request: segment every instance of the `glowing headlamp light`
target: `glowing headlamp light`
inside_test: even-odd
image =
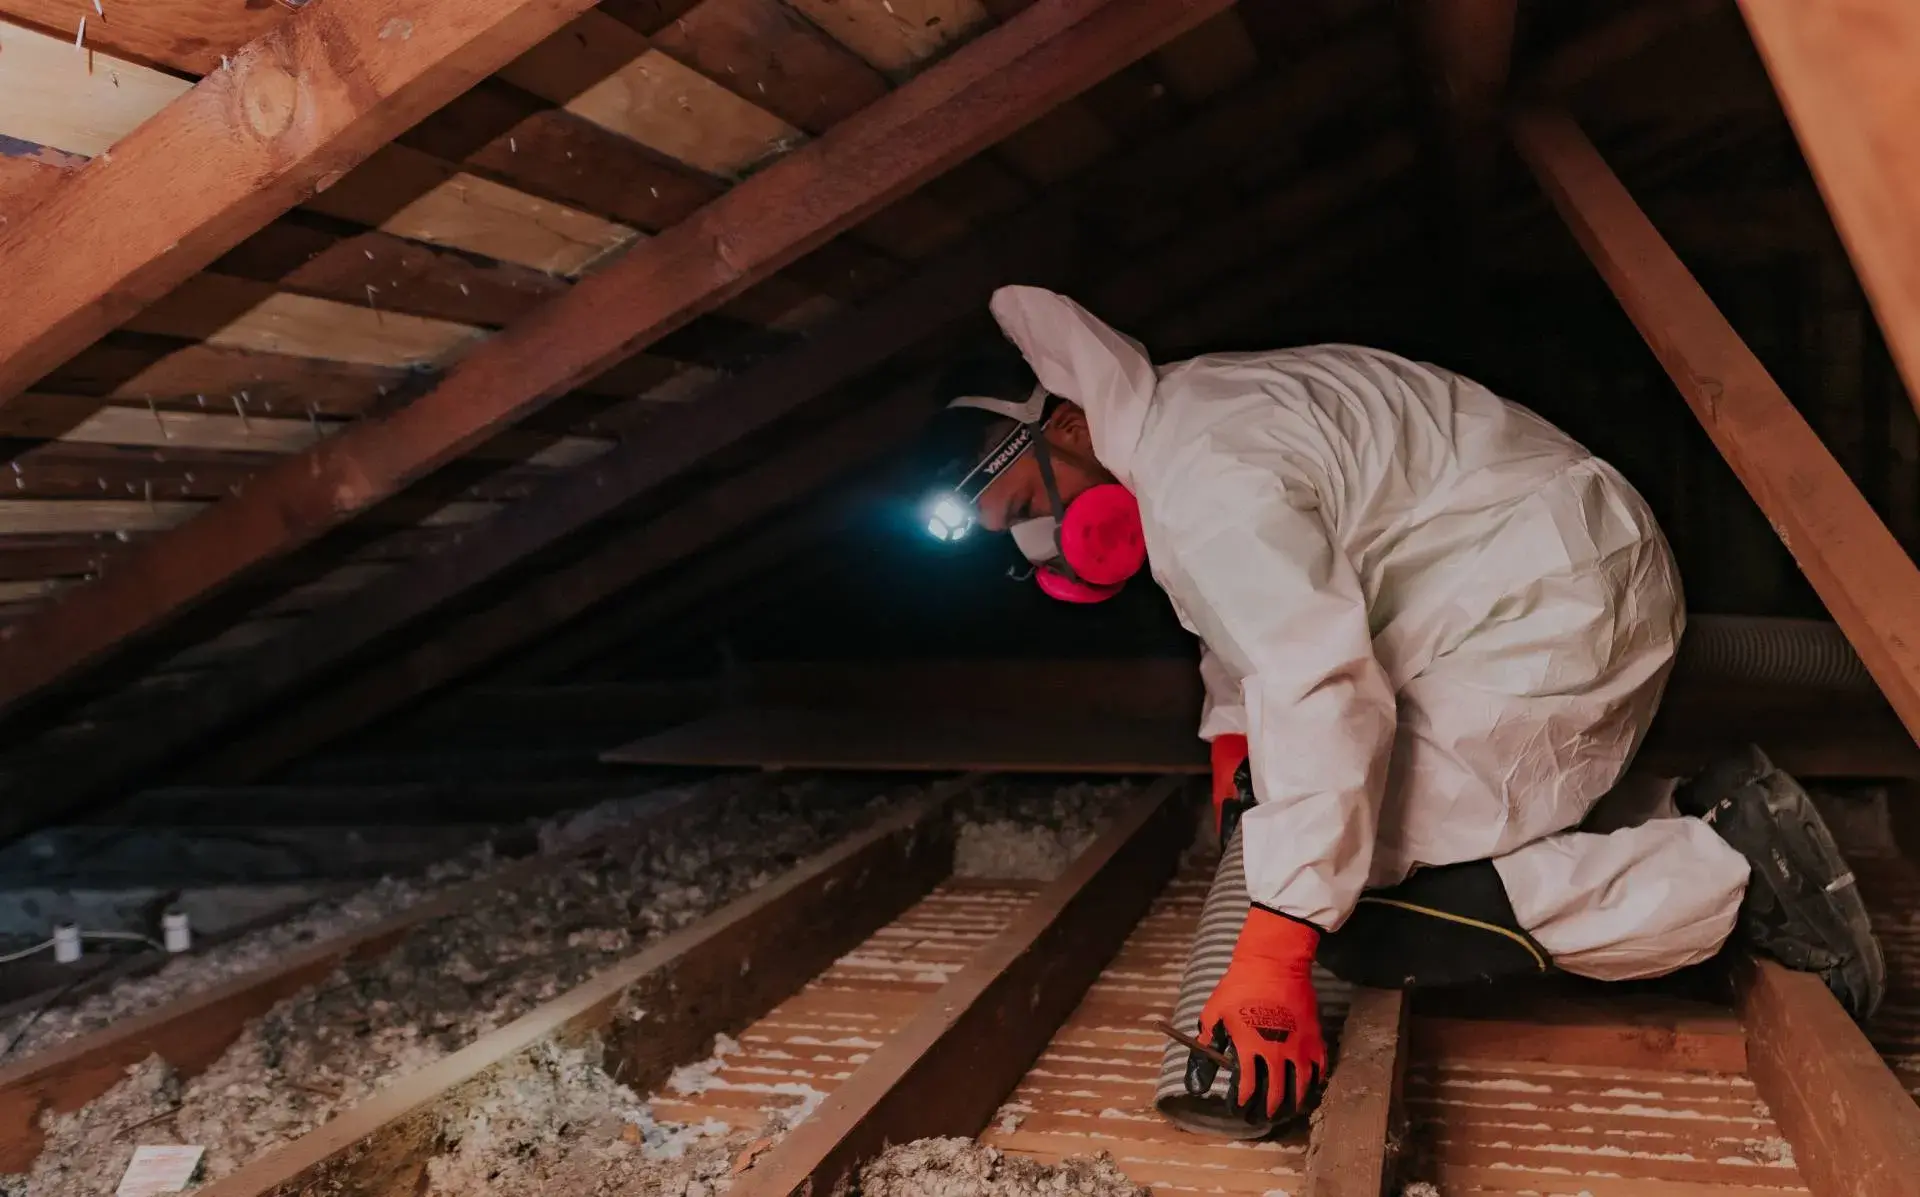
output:
[[[956,495],[949,493],[937,497],[932,503],[929,511],[926,529],[934,539],[944,542],[958,541],[970,531],[976,522],[972,506]]]
[[[977,501],[986,488],[1031,449],[1046,415],[1051,411],[1045,391],[1037,389],[1026,406],[1034,410],[1021,412],[1024,418],[974,464],[954,487],[936,493],[928,503],[925,530],[934,539],[948,544],[962,539],[977,524]],[[980,401],[962,399],[957,404]]]

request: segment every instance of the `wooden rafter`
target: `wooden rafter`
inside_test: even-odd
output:
[[[580,561],[542,573],[502,600],[440,628],[434,636],[323,691],[291,714],[225,747],[208,768],[222,777],[253,776],[447,683],[762,518],[901,441],[933,411],[924,384],[915,383],[837,422],[674,510],[670,518],[651,522],[611,539]],[[237,721],[268,703],[280,678],[277,663],[306,661],[310,649],[280,638],[265,655],[209,684],[149,705],[108,737],[88,737],[27,766],[8,781],[23,797],[0,812],[0,837],[14,833],[67,804],[85,800],[194,743],[210,729]],[[296,642],[310,639],[304,631],[294,632]]]
[[[354,428],[255,477],[240,500],[224,502],[171,535],[137,547],[107,576],[5,631],[0,647],[0,707],[9,707],[370,507],[582,381],[718,305],[909,191],[1226,6],[1229,0],[1041,0],[807,146],[763,171],[470,353],[428,394],[383,420]],[[95,172],[91,166],[72,182],[77,188]]]
[[[738,437],[806,398],[823,365],[841,357],[849,370],[915,338],[915,322],[933,327],[938,312],[974,311],[994,281],[1011,281],[1007,264],[1017,264],[1022,281],[1045,282],[1064,256],[1068,227],[1043,209],[994,226],[854,316],[813,333],[804,352],[784,357],[701,397],[736,414],[723,431],[692,408],[649,425],[628,466],[626,450],[493,522],[488,534],[436,554],[432,569],[396,573],[374,592],[348,600],[348,607],[234,667],[249,680],[242,686],[230,677],[210,678],[194,690],[196,710],[225,692],[269,695],[281,680],[335,666],[348,647],[436,604],[456,586],[473,584],[636,493],[633,487],[669,476],[698,444]],[[278,762],[297,746],[313,746],[407,700],[412,691],[451,680],[441,670],[411,674],[385,659],[370,668],[380,677],[337,684],[264,728],[229,742],[214,760],[247,776]],[[1381,72],[1365,66],[1378,58],[1365,41],[1319,56],[1278,91],[1260,83],[1231,102],[1259,113],[1259,122],[1302,136],[1340,105],[1330,96],[1346,96]],[[1280,195],[1281,203],[1246,213],[1225,238],[1206,232],[1201,252],[1178,257],[1183,290],[1244,261],[1249,236],[1261,237],[1264,223],[1294,214],[1301,205]],[[163,728],[179,727],[187,708],[172,703],[107,752],[86,754],[85,769],[63,775],[50,792],[60,791],[108,760],[143,756],[126,750],[151,744]],[[1131,148],[1125,158],[1140,165],[1109,182],[1117,184],[1184,148],[1177,130]],[[1130,269],[1139,297],[1165,306],[1173,297],[1154,290],[1141,272]],[[482,663],[471,650],[491,638],[463,637],[462,670]],[[245,697],[225,709],[252,714],[261,701]],[[1207,144],[1227,153],[1224,128]],[[1111,196],[1112,187],[1091,187],[1089,198]],[[437,660],[447,659],[423,644],[422,651]]]
[[[271,723],[220,749],[200,766],[203,776],[225,780],[265,776],[273,768],[407,704],[420,695],[457,680],[501,655],[699,552],[895,444],[930,410],[917,386],[824,430],[673,512],[671,517],[615,538],[579,562],[548,572],[481,611],[457,620],[421,644],[394,655],[327,689]],[[151,736],[150,727],[168,727],[163,712],[155,711],[133,736],[144,750],[141,758],[115,759],[111,775],[115,777],[189,741],[178,729],[164,741]],[[229,719],[245,711],[243,685],[225,695],[221,715]],[[672,589],[648,597],[647,606],[673,597]],[[58,771],[71,777],[81,765]],[[204,711],[198,699],[185,704]]]
[[[750,584],[760,586],[769,572],[786,571],[781,585],[761,590],[769,601],[784,601],[792,574],[804,572],[790,568],[794,558],[846,526],[859,499],[868,497],[858,491],[847,501],[832,500],[787,514],[710,560],[704,560],[664,585],[649,586],[643,600],[616,602],[558,629],[524,652],[508,655],[501,667],[487,669],[487,680],[510,684],[548,684],[587,664],[621,660],[621,651],[688,608],[717,593],[734,593]],[[813,568],[824,570],[829,562],[812,557]],[[712,627],[716,623],[702,607],[702,620]]]
[[[249,44],[62,184],[57,192],[0,231],[0,274],[8,278],[11,317],[0,331],[0,405],[314,191],[322,191],[390,139],[592,6],[588,0],[469,0],[435,7],[431,19],[409,18],[382,0],[324,0]],[[192,186],[179,186],[182,159],[193,162]]]
[[[93,786],[111,784],[259,710],[276,696],[329,673],[358,651],[491,580],[873,368],[936,330],[981,311],[994,286],[1016,279],[1045,283],[1062,273],[1071,258],[1072,228],[1057,212],[1043,208],[1002,224],[932,263],[870,304],[838,318],[799,346],[714,387],[621,445],[498,514],[483,537],[469,538],[377,580],[298,630],[261,646],[240,666],[196,689],[191,701],[157,710],[111,750],[92,754],[41,794],[83,794]],[[521,593],[540,597],[495,603],[496,618],[468,617],[411,652],[374,664],[369,675],[340,685],[220,751],[212,769],[215,776],[254,775],[435,688],[581,609],[578,602],[603,599],[620,578],[631,582],[662,562],[657,531],[619,537],[620,547],[550,576]],[[673,516],[680,540],[704,545],[793,494],[777,490],[794,472],[774,467],[770,483],[750,483],[721,513],[703,523],[688,509]],[[907,427],[912,400],[881,405],[814,442],[810,462],[838,469],[874,447],[872,433]],[[555,589],[558,576],[598,580]],[[477,618],[493,631],[483,635],[473,624]]]
[[[1920,738],[1920,572],[1827,449],[1646,217],[1577,125],[1562,113],[1530,112],[1514,122],[1515,143],[1551,200],[1734,471],[1770,521],[1909,731]]]
[[[1516,88],[1535,102],[1560,101],[1596,78],[1604,76],[1662,40],[1727,10],[1729,0],[1648,0],[1610,15],[1606,20],[1549,53]]]
[[[1501,142],[1501,109],[1509,75],[1519,0],[1413,0],[1407,10],[1430,96],[1430,123],[1434,126],[1458,225],[1473,235],[1482,229],[1493,186],[1494,167]]]
[[[1911,398],[1920,407],[1920,146],[1914,138],[1914,118],[1920,107],[1920,8],[1903,0],[1833,0],[1815,5],[1786,0],[1740,0],[1740,7],[1877,316]]]

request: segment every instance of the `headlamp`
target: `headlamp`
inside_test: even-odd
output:
[[[958,541],[970,531],[976,522],[973,507],[954,494],[944,494],[936,497],[932,502],[929,510],[926,529],[933,538],[945,542]]]
[[[977,458],[956,484],[937,491],[927,501],[925,531],[934,539],[948,544],[962,539],[977,523],[977,499],[994,481],[1032,449],[1056,400],[1038,387],[1027,401],[1018,405],[982,397],[962,397],[949,405],[949,410],[968,411],[972,414],[1011,415],[1018,421],[998,442]]]

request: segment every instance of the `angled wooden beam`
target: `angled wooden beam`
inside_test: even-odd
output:
[[[247,730],[194,762],[191,779],[208,784],[246,783],[264,778],[280,767],[406,707],[424,695],[455,682],[554,626],[572,608],[598,604],[663,568],[660,534],[622,539],[607,550],[523,588],[478,614],[463,618],[426,641],[321,690],[260,727]],[[717,588],[763,568],[775,547],[789,545],[790,539],[761,541],[647,588],[620,614],[625,627],[674,615]],[[693,512],[674,552],[698,552],[696,547],[720,538],[735,526],[731,520],[708,522]],[[845,520],[847,508],[830,504],[826,510],[809,513],[816,532]]]
[[[420,559],[341,601],[299,634],[262,648],[234,683],[251,696],[242,708],[336,666],[341,660],[511,569],[857,378],[949,324],[980,314],[994,287],[1015,279],[1040,282],[1060,277],[1069,261],[1072,227],[1059,213],[1043,208],[958,248],[881,297],[835,321],[797,347],[717,385],[611,450],[503,511],[487,524],[486,534]]]
[[[524,654],[507,658],[501,669],[488,671],[487,681],[497,684],[537,684],[551,681],[582,664],[611,654],[707,594],[727,589],[789,562],[794,557],[846,525],[854,503],[830,500],[781,518],[739,545],[731,546],[661,586],[651,587],[639,602],[610,604],[605,612],[576,623],[530,647]]]
[[[1405,10],[1430,97],[1430,121],[1438,135],[1435,157],[1443,166],[1457,226],[1470,234],[1464,247],[1469,253],[1482,228],[1492,192],[1495,165],[1501,145],[1502,104],[1508,82],[1519,0],[1411,0]]]
[[[733,1183],[735,1197],[792,1197],[839,1192],[864,1161],[891,1144],[937,1135],[974,1135],[985,1127],[1175,872],[1182,846],[1191,838],[1191,810],[1182,778],[1163,778],[1119,815],[1114,824],[938,991],[908,1025],[893,1035],[807,1118]]]
[[[1740,1014],[1746,1029],[1748,1074],[1793,1148],[1795,1161],[1814,1197],[1920,1197],[1920,1107],[1816,974],[1792,971],[1776,963],[1748,958],[1736,970]]]
[[[110,573],[35,616],[0,631],[0,711],[98,659],[120,644],[191,608],[266,562],[291,552],[434,470],[579,383],[734,296],[935,176],[1227,6],[1231,0],[1041,0],[797,152],[775,163],[467,355],[434,390],[382,420],[360,425],[256,476],[242,495],[129,552]]]
[[[1916,567],[1820,440],[1645,216],[1577,125],[1565,114],[1535,111],[1520,116],[1513,125],[1516,144],[1551,200],[1733,470],[1769,520],[1911,734],[1920,737],[1920,568]]]
[[[291,713],[229,744],[200,764],[196,776],[226,779],[258,777],[280,763],[411,702],[413,698],[450,681],[761,518],[897,444],[933,413],[927,384],[916,381],[628,533],[613,538],[577,562],[544,572],[505,600],[442,627],[433,637],[323,691]],[[0,841],[69,805],[101,795],[139,771],[159,764],[200,741],[208,731],[258,712],[277,691],[269,657],[230,670],[217,681],[151,704],[139,715],[27,765],[6,779],[6,789],[22,797],[0,810]],[[303,656],[305,646],[286,645],[286,652]],[[294,640],[308,639],[306,631],[295,629]]]
[[[1535,103],[1562,102],[1586,84],[1633,60],[1636,56],[1669,36],[1727,11],[1732,0],[1646,0],[1610,14],[1605,20],[1553,50],[1519,82],[1517,90]]]
[[[9,318],[0,329],[0,405],[290,208],[331,184],[385,143],[591,8],[591,0],[454,0],[422,12],[403,11],[388,0],[318,0],[253,42],[65,181],[54,194],[0,229],[0,276],[9,279]],[[183,162],[190,163],[192,186],[181,185]]]
[[[420,559],[347,597],[299,630],[255,649],[243,666],[197,690],[191,701],[142,720],[139,732],[69,778],[95,777],[107,785],[109,759],[121,778],[235,719],[255,714],[277,694],[326,675],[354,654],[558,543],[867,372],[947,325],[979,315],[994,287],[1016,279],[1042,283],[1063,277],[1072,259],[1073,226],[1060,212],[1043,206],[969,240],[875,300],[837,319],[797,347],[728,380],[648,426],[645,431],[489,519],[486,533]],[[407,669],[391,658],[376,665],[366,679],[335,686],[297,711],[232,743],[205,766],[205,777],[249,778],[359,726],[455,676],[440,669]],[[489,652],[521,647],[531,634],[551,629],[549,609],[508,600],[494,605],[516,638],[459,637],[459,673],[486,663]],[[636,567],[658,555],[631,552],[594,576],[637,578]],[[869,441],[858,433],[822,446],[821,463],[846,462],[845,452]],[[883,426],[896,426],[899,409],[885,407],[873,417]],[[408,655],[446,661],[448,656],[432,646]],[[722,520],[709,539],[742,525]],[[592,566],[574,566],[562,573],[592,572]],[[780,498],[768,492],[758,511]]]
[[[1306,1168],[1305,1197],[1381,1197],[1389,1191],[1403,1116],[1400,1106],[1408,1057],[1408,1024],[1410,995],[1402,991],[1356,987],[1339,1037],[1338,1052],[1320,1108],[1314,1116]]]
[[[1874,309],[1910,397],[1920,407],[1920,146],[1913,124],[1920,101],[1920,7],[1903,0],[1831,0],[1813,5],[1786,0],[1740,0],[1740,7],[1809,164]]]

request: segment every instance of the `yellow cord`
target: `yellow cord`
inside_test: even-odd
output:
[[[1547,971],[1548,962],[1527,938],[1506,928],[1467,917],[1398,900],[1378,897],[1362,896],[1358,901],[1387,905],[1477,928],[1510,938],[1523,947],[1534,959],[1541,972]]]

